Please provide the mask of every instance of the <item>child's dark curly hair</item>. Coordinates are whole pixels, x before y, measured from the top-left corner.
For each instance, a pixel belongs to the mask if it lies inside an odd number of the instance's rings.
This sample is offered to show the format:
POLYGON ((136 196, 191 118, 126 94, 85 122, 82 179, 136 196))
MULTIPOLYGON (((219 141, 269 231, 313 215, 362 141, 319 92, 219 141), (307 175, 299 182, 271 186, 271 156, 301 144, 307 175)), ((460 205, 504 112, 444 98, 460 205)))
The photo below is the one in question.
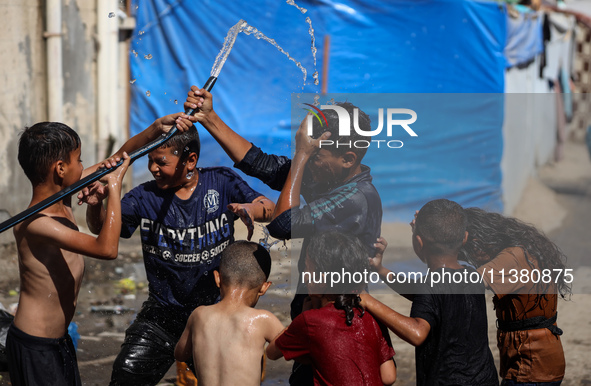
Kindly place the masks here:
MULTIPOLYGON (((366 250, 358 238, 353 236, 333 231, 317 234, 311 239, 307 249, 307 257, 313 263, 316 273, 337 272, 344 275, 349 273, 352 279, 355 273, 362 273, 366 270, 369 270, 369 264, 366 250)), ((364 310, 360 303, 359 293, 364 290, 366 284, 362 282, 356 284, 354 280, 344 279, 337 283, 332 283, 332 288, 327 288, 326 293, 334 294, 335 304, 335 308, 345 311, 346 325, 351 325, 357 309, 361 311, 360 317, 364 315, 364 310)))
POLYGON ((479 208, 466 208, 465 212, 468 220, 467 230, 469 234, 467 242, 460 251, 460 258, 477 266, 481 266, 491 260, 505 249, 511 247, 521 247, 535 260, 540 270, 549 269, 554 274, 550 283, 539 282, 538 293, 546 293, 551 285, 556 282, 558 292, 563 298, 572 293, 571 284, 564 282, 564 275, 555 278, 555 272, 560 272, 566 268, 566 257, 558 247, 545 235, 534 227, 515 218, 507 217, 500 214, 486 211, 479 208))

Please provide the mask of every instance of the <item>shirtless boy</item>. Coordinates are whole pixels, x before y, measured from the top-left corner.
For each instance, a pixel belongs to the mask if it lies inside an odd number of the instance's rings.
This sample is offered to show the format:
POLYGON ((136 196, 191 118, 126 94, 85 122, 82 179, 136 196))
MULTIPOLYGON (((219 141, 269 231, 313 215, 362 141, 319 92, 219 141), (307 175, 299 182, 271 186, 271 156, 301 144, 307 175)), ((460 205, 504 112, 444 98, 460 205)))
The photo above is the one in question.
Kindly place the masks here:
POLYGON ((260 385, 261 377, 261 364, 265 343, 269 342, 283 330, 283 325, 271 312, 254 308, 260 296, 264 295, 271 283, 267 281, 271 266, 270 254, 261 246, 252 242, 238 241, 223 250, 219 271, 214 271, 216 284, 220 287, 221 301, 211 306, 201 306, 195 309, 188 320, 186 327, 175 349, 175 358, 180 361, 188 361, 192 356, 200 386, 223 385, 260 385))
MULTIPOLYGON (((180 130, 187 130, 191 125, 190 118, 181 113, 160 118, 146 130, 129 140, 115 156, 125 158, 125 163, 115 171, 104 177, 109 195, 116 198, 108 201, 106 221, 99 235, 95 237, 79 232, 73 214, 69 197, 45 209, 15 227, 14 232, 19 256, 20 286, 19 306, 7 337, 7 347, 10 377, 13 385, 81 385, 72 341, 67 332, 67 328, 74 315, 84 269, 83 255, 101 259, 113 259, 117 257, 119 235, 121 227, 120 201, 121 183, 130 161, 126 153, 149 142, 168 130, 176 120, 180 130)), ((76 182, 83 176, 95 171, 99 165, 83 170, 80 138, 72 129, 62 123, 42 122, 25 129, 20 138, 18 156, 19 163, 32 184, 33 194, 29 207, 34 205, 76 182)))

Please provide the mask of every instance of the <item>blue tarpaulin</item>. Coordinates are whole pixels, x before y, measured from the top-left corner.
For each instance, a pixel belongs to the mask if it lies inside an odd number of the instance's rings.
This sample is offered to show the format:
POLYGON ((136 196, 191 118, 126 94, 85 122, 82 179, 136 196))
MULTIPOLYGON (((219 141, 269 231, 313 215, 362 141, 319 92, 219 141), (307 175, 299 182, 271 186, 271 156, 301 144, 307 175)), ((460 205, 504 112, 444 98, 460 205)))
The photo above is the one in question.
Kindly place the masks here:
MULTIPOLYGON (((270 153, 289 155, 291 150, 292 126, 290 111, 292 93, 320 93, 320 87, 314 84, 312 75, 315 71, 322 72, 325 35, 330 37, 327 80, 329 93, 372 93, 411 93, 410 99, 436 100, 439 112, 429 112, 429 103, 420 102, 422 110, 416 123, 423 126, 418 140, 393 155, 389 165, 375 164, 369 151, 366 162, 373 168, 374 180, 383 200, 386 220, 407 221, 415 210, 430 199, 444 197, 455 200, 463 205, 502 210, 501 173, 503 107, 499 97, 504 92, 504 72, 506 60, 503 54, 507 32, 505 8, 496 2, 484 1, 442 0, 339 1, 319 0, 295 1, 302 10, 281 0, 246 2, 241 1, 141 0, 136 9, 137 25, 131 47, 131 118, 132 134, 139 132, 159 116, 181 110, 190 84, 202 85, 207 79, 216 56, 230 27, 242 19, 274 40, 307 70, 307 76, 291 61, 270 44, 251 35, 240 34, 213 90, 215 111, 237 132, 270 153), (445 122, 434 122, 426 116, 437 117, 445 106, 450 110, 445 122), (312 51, 311 26, 314 32, 317 61, 315 66, 312 51), (465 114, 463 119, 453 120, 454 114, 465 114), (438 96, 434 93, 454 95, 449 98, 438 96), (483 94, 498 95, 488 99, 483 94)), ((222 165, 231 166, 231 162, 215 141, 201 129, 202 151, 200 162, 201 166, 222 165)), ((247 178, 250 185, 275 199, 278 195, 255 180, 247 178)), ((135 172, 136 182, 149 178, 146 167, 141 165, 135 172)))

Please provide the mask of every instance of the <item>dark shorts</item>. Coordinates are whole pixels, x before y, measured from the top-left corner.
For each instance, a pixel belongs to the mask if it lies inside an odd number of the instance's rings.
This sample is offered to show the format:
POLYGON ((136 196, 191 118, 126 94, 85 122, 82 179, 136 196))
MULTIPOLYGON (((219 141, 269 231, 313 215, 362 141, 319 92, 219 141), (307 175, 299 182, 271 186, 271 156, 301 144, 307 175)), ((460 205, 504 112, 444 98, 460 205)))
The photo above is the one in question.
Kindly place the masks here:
POLYGON ((185 327, 190 312, 182 310, 175 310, 162 306, 156 301, 150 298, 142 304, 141 310, 132 324, 126 331, 125 339, 120 352, 114 362, 110 386, 156 385, 166 373, 174 362, 174 349, 185 327))
POLYGON ((68 334, 58 339, 36 337, 28 334, 11 325, 7 334, 6 346, 11 385, 43 385, 62 386, 81 385, 80 377, 77 364, 76 353, 71 339, 68 334))

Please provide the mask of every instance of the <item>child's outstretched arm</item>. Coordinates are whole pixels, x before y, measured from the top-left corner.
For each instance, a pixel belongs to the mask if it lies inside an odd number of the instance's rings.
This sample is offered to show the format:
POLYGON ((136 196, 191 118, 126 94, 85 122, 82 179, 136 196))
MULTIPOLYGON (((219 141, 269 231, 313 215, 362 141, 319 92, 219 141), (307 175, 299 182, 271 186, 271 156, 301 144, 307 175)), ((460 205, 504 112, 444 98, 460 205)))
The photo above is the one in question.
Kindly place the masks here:
MULTIPOLYGON (((175 113, 159 118, 143 131, 130 139, 112 156, 102 162, 84 170, 83 176, 91 173, 95 171, 100 167, 112 168, 120 161, 122 153, 134 151, 154 140, 159 136, 166 133, 176 124, 178 131, 183 132, 189 130, 196 121, 196 117, 188 116, 183 113, 175 113)), ((101 227, 105 220, 105 210, 102 204, 103 200, 108 196, 108 192, 98 181, 93 184, 81 190, 77 196, 79 200, 78 204, 87 203, 86 219, 89 228, 92 233, 97 234, 101 231, 101 227)))
POLYGON ((276 205, 270 200, 264 196, 259 196, 250 203, 241 204, 239 203, 232 203, 227 206, 234 213, 238 215, 246 226, 247 226, 248 232, 247 240, 251 240, 254 230, 254 222, 266 222, 270 221, 276 205))
POLYGON ((384 324, 393 332, 402 339, 414 346, 420 346, 426 339, 430 331, 431 326, 426 320, 419 318, 407 317, 393 310, 368 294, 361 294, 361 305, 377 319, 384 324))
POLYGON ((141 132, 126 141, 123 145, 117 152, 107 159, 84 170, 82 177, 94 172, 101 167, 113 167, 119 162, 122 157, 123 152, 127 152, 128 154, 153 141, 163 134, 166 134, 176 124, 177 128, 180 132, 184 132, 190 129, 197 120, 194 116, 189 116, 181 112, 170 114, 157 119, 149 126, 141 132))
POLYGON ((121 230, 121 211, 120 196, 122 179, 130 163, 130 157, 124 152, 124 163, 115 171, 103 177, 107 185, 107 191, 113 199, 108 202, 105 212, 105 224, 97 237, 82 233, 61 221, 59 217, 50 217, 39 213, 26 223, 28 233, 36 238, 40 244, 45 243, 55 245, 61 249, 99 259, 116 259, 118 252, 119 235, 121 230))
POLYGON ((204 89, 200 89, 196 86, 192 86, 184 106, 186 109, 190 108, 194 109, 199 108, 199 111, 194 115, 203 126, 221 146, 231 159, 236 163, 240 162, 253 145, 234 131, 221 119, 213 109, 212 94, 204 89))

